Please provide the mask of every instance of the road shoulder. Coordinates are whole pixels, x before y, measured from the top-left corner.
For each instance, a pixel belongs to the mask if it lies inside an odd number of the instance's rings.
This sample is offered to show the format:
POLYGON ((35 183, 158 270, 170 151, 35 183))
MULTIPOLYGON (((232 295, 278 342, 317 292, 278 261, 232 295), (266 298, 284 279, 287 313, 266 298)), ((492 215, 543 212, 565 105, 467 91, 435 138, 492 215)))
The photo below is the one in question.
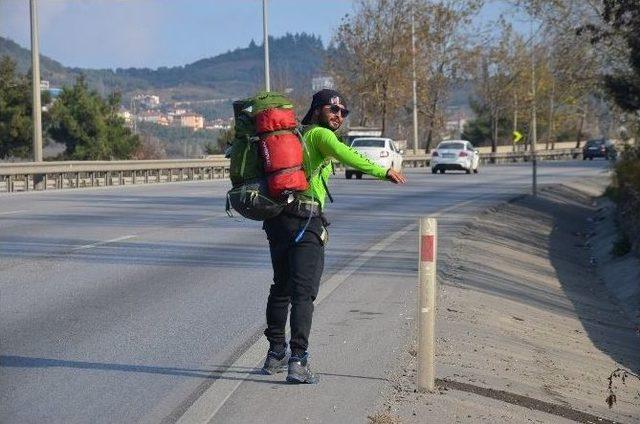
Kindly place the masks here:
POLYGON ((640 368, 639 338, 629 317, 599 277, 583 235, 599 209, 592 196, 602 187, 585 183, 581 187, 563 185, 548 187, 537 199, 527 196, 486 211, 465 228, 441 266, 437 326, 437 375, 441 389, 435 394, 415 393, 415 341, 410 341, 404 348, 372 422, 380 423, 457 422, 544 422, 597 421, 598 417, 617 422, 640 422, 640 398, 637 381, 628 380, 626 385, 616 382, 617 402, 611 410, 606 405, 608 376, 619 366, 637 373, 640 368))

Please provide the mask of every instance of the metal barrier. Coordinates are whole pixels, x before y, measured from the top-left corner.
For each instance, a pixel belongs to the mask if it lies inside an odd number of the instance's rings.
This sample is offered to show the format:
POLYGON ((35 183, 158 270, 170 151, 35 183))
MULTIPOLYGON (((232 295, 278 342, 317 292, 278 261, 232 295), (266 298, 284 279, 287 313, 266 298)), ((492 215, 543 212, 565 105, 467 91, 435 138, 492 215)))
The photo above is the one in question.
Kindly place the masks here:
MULTIPOLYGON (((220 155, 200 159, 178 160, 103 161, 87 161, 7 163, 0 165, 0 192, 5 192, 111 186, 118 186, 134 184, 202 180, 209 180, 228 177, 229 169, 229 160, 220 155)), ((531 158, 531 152, 505 152, 501 153, 480 153, 481 163, 509 163, 527 161, 531 158)), ((537 160, 563 160, 581 157, 581 149, 557 149, 537 152, 537 160)), ((430 155, 405 155, 403 159, 404 167, 429 167, 430 155)))
POLYGON ((108 161, 84 161, 62 162, 22 163, 0 164, 0 192, 6 192, 55 189, 112 186, 147 183, 154 183, 199 180, 208 180, 227 177, 229 170, 229 161, 221 156, 209 159, 185 160, 174 160, 108 161))
MULTIPOLYGON (((480 163, 485 164, 489 163, 496 164, 526 162, 531 160, 531 152, 501 152, 499 153, 480 153, 480 163)), ((564 160, 582 158, 582 150, 573 148, 571 149, 540 150, 536 152, 537 160, 564 160)), ((408 167, 429 167, 431 155, 411 155, 407 154, 403 156, 403 164, 408 167)))

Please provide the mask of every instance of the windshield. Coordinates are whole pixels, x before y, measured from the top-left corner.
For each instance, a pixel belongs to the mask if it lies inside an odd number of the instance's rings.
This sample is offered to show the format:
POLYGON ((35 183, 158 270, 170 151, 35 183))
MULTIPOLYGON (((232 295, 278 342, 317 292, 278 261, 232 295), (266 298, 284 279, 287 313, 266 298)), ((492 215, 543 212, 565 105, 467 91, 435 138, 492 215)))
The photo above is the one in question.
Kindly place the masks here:
POLYGON ((383 139, 369 139, 361 138, 359 139, 355 139, 352 144, 352 147, 373 147, 384 148, 385 146, 385 140, 383 139))
POLYGON ((604 144, 604 140, 588 140, 587 142, 587 146, 595 146, 599 145, 604 144))
POLYGON ((455 142, 449 142, 447 143, 443 143, 439 144, 437 148, 440 149, 445 149, 462 150, 464 149, 464 145, 463 143, 455 142))

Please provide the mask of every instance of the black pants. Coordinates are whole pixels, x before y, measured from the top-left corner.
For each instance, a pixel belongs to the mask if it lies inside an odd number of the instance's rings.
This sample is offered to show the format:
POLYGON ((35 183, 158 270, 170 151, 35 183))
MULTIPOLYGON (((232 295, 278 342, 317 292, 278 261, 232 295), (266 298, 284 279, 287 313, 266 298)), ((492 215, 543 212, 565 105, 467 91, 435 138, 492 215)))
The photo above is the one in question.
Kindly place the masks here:
POLYGON ((291 308, 290 324, 291 330, 290 346, 293 355, 301 355, 307 350, 314 306, 324 265, 324 244, 321 239, 323 224, 321 217, 313 217, 302 237, 297 243, 295 239, 309 219, 283 213, 274 218, 265 221, 263 226, 269 241, 274 276, 268 299, 266 313, 267 327, 265 335, 269 341, 272 350, 280 351, 286 346, 285 329, 290 304, 291 308))

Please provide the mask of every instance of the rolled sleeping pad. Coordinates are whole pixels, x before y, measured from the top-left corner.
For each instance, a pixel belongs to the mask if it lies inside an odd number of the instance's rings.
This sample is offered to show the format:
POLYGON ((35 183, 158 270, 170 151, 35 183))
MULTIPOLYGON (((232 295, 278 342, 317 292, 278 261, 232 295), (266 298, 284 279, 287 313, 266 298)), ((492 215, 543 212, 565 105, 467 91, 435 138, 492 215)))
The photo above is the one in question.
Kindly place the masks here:
POLYGON ((256 116, 256 133, 261 134, 283 130, 289 130, 297 128, 297 121, 293 109, 272 108, 259 112, 256 116))

